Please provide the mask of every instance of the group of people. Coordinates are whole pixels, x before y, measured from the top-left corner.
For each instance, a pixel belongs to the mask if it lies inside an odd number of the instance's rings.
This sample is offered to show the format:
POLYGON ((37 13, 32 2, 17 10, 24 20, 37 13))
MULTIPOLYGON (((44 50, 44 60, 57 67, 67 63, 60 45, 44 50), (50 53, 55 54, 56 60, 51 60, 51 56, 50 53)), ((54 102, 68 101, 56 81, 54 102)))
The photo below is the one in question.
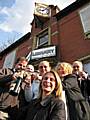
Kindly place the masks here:
POLYGON ((58 62, 56 66, 53 68, 48 61, 41 61, 38 66, 38 70, 35 70, 34 66, 31 63, 30 65, 26 59, 27 58, 21 57, 16 63, 14 69, 6 68, 1 69, 0 72, 0 120, 90 120, 90 105, 89 107, 90 102, 89 85, 90 83, 89 76, 83 69, 83 64, 79 61, 74 61, 72 65, 70 63, 64 62, 58 62))

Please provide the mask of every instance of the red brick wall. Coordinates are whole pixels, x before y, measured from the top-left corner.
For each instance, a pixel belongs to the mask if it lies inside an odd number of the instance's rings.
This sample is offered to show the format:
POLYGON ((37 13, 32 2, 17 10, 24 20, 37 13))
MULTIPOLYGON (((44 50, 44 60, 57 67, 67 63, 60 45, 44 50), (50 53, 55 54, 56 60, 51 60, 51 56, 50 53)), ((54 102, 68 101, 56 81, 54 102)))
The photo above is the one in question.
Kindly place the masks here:
POLYGON ((59 34, 60 40, 59 38, 60 42, 60 50, 62 50, 58 52, 61 53, 62 61, 69 61, 69 62, 85 56, 89 54, 90 54, 90 40, 85 40, 84 35, 83 29, 81 23, 80 18, 78 12, 79 11, 75 11, 73 12, 67 16, 66 16, 60 20, 58 21, 59 27, 59 32, 60 30, 59 34))
MULTIPOLYGON (((51 26, 51 45, 55 45, 58 46, 58 54, 57 58, 58 57, 60 61, 64 61, 71 62, 75 60, 86 56, 90 54, 90 39, 85 39, 82 25, 80 20, 80 16, 79 15, 78 10, 75 11, 62 18, 58 21, 54 18, 50 18, 51 21, 46 21, 46 22, 43 29, 47 28, 47 27, 51 26)), ((21 56, 26 56, 32 49, 32 45, 34 36, 38 34, 43 30, 39 28, 35 28, 35 25, 33 21, 31 32, 31 39, 29 39, 29 38, 22 43, 18 47, 16 56, 17 58, 21 56)), ((5 55, 1 61, 0 59, 0 67, 1 67, 5 57, 5 55)))
MULTIPOLYGON (((31 50, 32 46, 32 41, 29 39, 26 40, 22 43, 16 48, 14 49, 17 49, 16 54, 16 59, 22 56, 26 56, 31 50)), ((6 54, 3 54, 5 55, 1 58, 3 59, 0 59, 0 68, 4 67, 3 66, 4 61, 6 56, 6 54)), ((10 52, 11 52, 11 51, 10 50, 10 52)), ((8 53, 9 55, 9 52, 8 53)))
POLYGON ((32 43, 31 40, 25 40, 25 42, 24 42, 20 45, 18 46, 17 53, 17 58, 21 56, 25 56, 30 52, 32 47, 32 43))

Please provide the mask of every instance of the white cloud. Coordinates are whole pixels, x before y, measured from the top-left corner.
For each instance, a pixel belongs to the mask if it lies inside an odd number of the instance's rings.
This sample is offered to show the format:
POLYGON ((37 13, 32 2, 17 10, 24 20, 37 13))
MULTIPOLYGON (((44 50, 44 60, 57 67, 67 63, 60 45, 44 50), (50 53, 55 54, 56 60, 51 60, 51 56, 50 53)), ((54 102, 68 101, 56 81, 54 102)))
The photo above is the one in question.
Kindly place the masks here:
POLYGON ((27 29, 29 31, 31 30, 26 28, 28 27, 26 26, 30 27, 30 21, 32 21, 33 17, 34 2, 33 0, 33 2, 30 0, 16 0, 16 3, 11 7, 13 8, 6 8, 6 7, 1 10, 3 11, 0 11, 0 13, 3 13, 7 15, 7 17, 5 21, 0 24, 0 29, 2 29, 2 30, 10 32, 15 31, 23 33, 27 31, 24 31, 27 29))
POLYGON ((61 9, 65 8, 67 6, 77 0, 36 0, 36 1, 50 5, 51 4, 56 5, 61 9))
MULTIPOLYGON (((17 32, 25 34, 25 33, 29 32, 31 28, 30 23, 31 23, 33 19, 34 5, 35 1, 38 2, 37 0, 16 0, 16 3, 11 7, 13 8, 3 8, 1 12, 7 15, 6 21, 2 22, 0 25, 0 29, 4 30, 5 31, 11 32, 13 31, 17 31, 17 32)), ((40 0, 39 1, 39 2, 47 4, 52 4, 57 5, 61 8, 59 9, 62 9, 66 6, 76 0, 42 0, 44 1, 40 0)))

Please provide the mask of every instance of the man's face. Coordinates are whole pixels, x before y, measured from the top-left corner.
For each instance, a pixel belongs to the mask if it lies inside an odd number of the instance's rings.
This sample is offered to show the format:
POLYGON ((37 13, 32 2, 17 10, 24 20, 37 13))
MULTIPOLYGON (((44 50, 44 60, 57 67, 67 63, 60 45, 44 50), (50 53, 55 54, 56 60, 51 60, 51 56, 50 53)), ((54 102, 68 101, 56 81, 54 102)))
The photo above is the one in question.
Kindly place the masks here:
POLYGON ((49 72, 51 68, 48 62, 43 62, 39 64, 39 71, 41 76, 47 72, 49 72))
POLYGON ((32 72, 33 74, 34 70, 34 66, 32 65, 27 65, 26 70, 28 72, 32 72))
POLYGON ((78 72, 82 71, 82 65, 81 67, 78 63, 74 63, 73 66, 73 72, 78 72))
POLYGON ((27 65, 27 61, 20 61, 15 65, 15 69, 18 70, 25 70, 27 65))

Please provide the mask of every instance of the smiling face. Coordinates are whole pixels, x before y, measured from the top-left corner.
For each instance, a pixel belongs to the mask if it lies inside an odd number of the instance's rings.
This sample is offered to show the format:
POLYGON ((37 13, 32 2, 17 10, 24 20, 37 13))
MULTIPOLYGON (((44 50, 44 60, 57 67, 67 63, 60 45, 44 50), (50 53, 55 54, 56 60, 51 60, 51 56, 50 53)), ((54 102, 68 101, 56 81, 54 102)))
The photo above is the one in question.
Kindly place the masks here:
POLYGON ((73 64, 73 73, 75 73, 83 71, 83 66, 81 62, 77 61, 76 60, 73 64))
POLYGON ((46 95, 50 95, 54 90, 56 86, 56 81, 54 76, 53 73, 48 72, 48 73, 45 74, 42 80, 42 89, 44 94, 46 95))
POLYGON ((15 65, 15 69, 20 70, 25 70, 27 65, 27 61, 23 60, 24 61, 20 61, 15 65))
POLYGON ((50 71, 51 68, 49 62, 47 61, 42 61, 41 63, 40 61, 39 67, 39 71, 41 76, 45 74, 46 72, 50 71))
POLYGON ((32 65, 27 65, 26 70, 28 72, 34 72, 34 66, 32 65))
POLYGON ((67 75, 70 74, 72 74, 73 69, 71 64, 66 62, 61 62, 63 63, 58 63, 58 64, 56 68, 57 73, 59 74, 60 78, 62 78, 67 75))
POLYGON ((65 70, 64 68, 60 66, 57 70, 58 73, 60 77, 64 77, 66 75, 65 70))

